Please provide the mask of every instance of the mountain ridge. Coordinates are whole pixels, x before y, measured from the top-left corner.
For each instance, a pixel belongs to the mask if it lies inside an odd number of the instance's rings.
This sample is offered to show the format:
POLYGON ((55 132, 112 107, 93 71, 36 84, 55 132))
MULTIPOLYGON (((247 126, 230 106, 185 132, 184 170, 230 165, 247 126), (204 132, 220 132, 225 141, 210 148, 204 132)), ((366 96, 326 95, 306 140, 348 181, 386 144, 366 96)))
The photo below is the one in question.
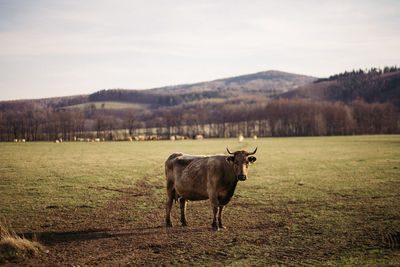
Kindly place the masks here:
POLYGON ((12 100, 0 101, 3 106, 14 103, 20 103, 27 102, 38 103, 44 106, 59 108, 98 101, 117 101, 135 103, 153 103, 152 107, 165 106, 170 106, 180 104, 184 102, 198 101, 204 99, 227 99, 231 97, 238 97, 246 95, 258 95, 269 96, 289 91, 317 80, 315 77, 273 70, 268 70, 255 73, 223 78, 207 81, 193 83, 173 85, 148 89, 103 89, 90 94, 83 94, 67 96, 32 99, 12 100))
POLYGON ((224 89, 228 87, 232 90, 237 91, 242 91, 239 89, 248 89, 245 91, 266 91, 270 90, 285 91, 296 88, 316 80, 316 77, 274 70, 268 70, 255 73, 247 74, 236 76, 221 78, 213 80, 193 83, 174 85, 148 89, 149 90, 155 92, 187 92, 224 89))

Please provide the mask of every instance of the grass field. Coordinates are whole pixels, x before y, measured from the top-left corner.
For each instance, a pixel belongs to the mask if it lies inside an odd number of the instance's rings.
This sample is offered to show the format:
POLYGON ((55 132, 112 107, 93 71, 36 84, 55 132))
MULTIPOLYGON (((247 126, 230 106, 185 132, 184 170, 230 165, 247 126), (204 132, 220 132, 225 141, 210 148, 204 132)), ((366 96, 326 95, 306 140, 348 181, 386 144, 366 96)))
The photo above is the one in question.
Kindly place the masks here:
POLYGON ((147 104, 122 102, 106 101, 98 102, 89 102, 81 104, 74 105, 66 107, 66 108, 73 109, 83 109, 87 106, 91 105, 95 105, 96 109, 103 109, 101 108, 108 109, 121 109, 132 108, 141 109, 146 108, 150 105, 147 104))
POLYGON ((241 144, 235 139, 135 142, 77 143, 0 143, 0 211, 16 232, 28 237, 34 236, 50 251, 35 258, 20 260, 19 265, 127 266, 132 265, 200 265, 261 266, 270 265, 361 266, 400 266, 400 135, 386 136, 365 136, 298 138, 260 138, 256 140, 245 139, 241 144), (257 163, 249 168, 249 180, 239 183, 224 216, 226 229, 218 232, 211 231, 212 212, 208 201, 189 202, 187 211, 188 227, 180 227, 178 205, 172 207, 172 228, 164 228, 165 204, 165 181, 163 164, 168 155, 177 151, 193 154, 207 154, 224 153, 227 146, 232 150, 252 150, 257 146, 257 163))

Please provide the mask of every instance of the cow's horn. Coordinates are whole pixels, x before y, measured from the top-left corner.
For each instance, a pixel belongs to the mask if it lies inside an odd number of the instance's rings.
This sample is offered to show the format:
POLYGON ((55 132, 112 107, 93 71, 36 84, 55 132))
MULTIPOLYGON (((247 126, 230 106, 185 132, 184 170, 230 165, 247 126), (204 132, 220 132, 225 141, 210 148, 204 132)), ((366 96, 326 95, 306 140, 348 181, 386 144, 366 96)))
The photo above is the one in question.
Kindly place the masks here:
POLYGON ((235 153, 229 152, 231 151, 227 148, 226 148, 228 153, 233 155, 235 153))
POLYGON ((247 154, 249 155, 254 155, 256 153, 257 149, 257 146, 254 151, 250 153, 247 154))

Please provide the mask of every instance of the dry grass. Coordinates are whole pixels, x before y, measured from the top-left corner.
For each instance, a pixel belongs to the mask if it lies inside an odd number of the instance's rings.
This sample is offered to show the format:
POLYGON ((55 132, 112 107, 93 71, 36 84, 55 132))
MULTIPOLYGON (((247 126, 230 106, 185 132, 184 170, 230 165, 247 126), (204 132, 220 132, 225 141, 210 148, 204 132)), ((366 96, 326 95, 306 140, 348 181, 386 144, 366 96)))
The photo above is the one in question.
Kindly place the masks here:
POLYGON ((22 258, 35 256, 39 254, 43 251, 43 247, 39 243, 35 241, 31 241, 23 237, 18 236, 9 226, 8 228, 5 218, 1 218, 0 221, 0 263, 3 263, 16 260, 22 258))

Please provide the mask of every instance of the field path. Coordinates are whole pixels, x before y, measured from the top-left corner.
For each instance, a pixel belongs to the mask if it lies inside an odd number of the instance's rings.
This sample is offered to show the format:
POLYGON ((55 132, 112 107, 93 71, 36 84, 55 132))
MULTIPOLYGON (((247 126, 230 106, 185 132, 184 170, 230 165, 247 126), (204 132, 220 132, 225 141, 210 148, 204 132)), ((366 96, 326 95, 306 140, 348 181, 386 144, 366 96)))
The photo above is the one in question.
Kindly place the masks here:
MULTIPOLYGON (((48 253, 39 258, 35 258, 25 261, 22 265, 35 266, 114 266, 174 264, 175 260, 180 260, 176 256, 181 254, 183 260, 190 256, 192 261, 196 261, 196 255, 190 255, 184 252, 195 244, 200 244, 199 248, 193 249, 192 254, 201 253, 197 256, 200 260, 205 255, 225 259, 228 255, 221 251, 207 253, 214 245, 209 241, 220 234, 211 230, 211 220, 207 217, 194 226, 183 227, 176 223, 173 228, 165 228, 164 223, 165 210, 163 206, 157 208, 152 212, 142 213, 139 218, 132 218, 126 208, 138 201, 151 201, 151 194, 144 182, 137 187, 123 190, 106 188, 96 188, 100 190, 113 190, 119 192, 120 196, 110 201, 98 211, 88 214, 84 208, 58 214, 65 225, 59 225, 60 230, 36 233, 40 242, 46 246, 48 253)), ((199 206, 200 210, 194 210, 194 217, 201 217, 202 212, 211 213, 208 202, 202 202, 203 208, 199 206)), ((227 240, 225 236, 222 241, 232 241, 229 234, 227 240)), ((173 207, 176 212, 175 217, 177 217, 178 204, 173 207)), ((230 231, 226 229, 225 234, 230 231)), ((235 237, 232 242, 236 242, 235 237)), ((25 234, 29 236, 30 232, 25 234)))
POLYGON ((119 265, 140 264, 135 259, 132 263, 128 260, 139 258, 145 254, 151 253, 158 254, 159 251, 168 247, 168 243, 164 242, 172 235, 176 232, 189 231, 189 229, 166 229, 160 219, 163 215, 164 209, 160 209, 153 213, 143 214, 135 223, 126 211, 126 207, 131 206, 138 198, 149 197, 144 186, 128 189, 123 190, 106 188, 98 188, 98 190, 113 190, 119 192, 120 196, 110 201, 103 207, 97 211, 89 214, 78 209, 70 213, 68 212, 60 214, 65 224, 61 227, 65 230, 38 233, 39 240, 43 243, 50 252, 39 259, 33 259, 27 263, 33 266, 44 265, 48 266, 61 265, 73 266, 84 265, 119 265))

